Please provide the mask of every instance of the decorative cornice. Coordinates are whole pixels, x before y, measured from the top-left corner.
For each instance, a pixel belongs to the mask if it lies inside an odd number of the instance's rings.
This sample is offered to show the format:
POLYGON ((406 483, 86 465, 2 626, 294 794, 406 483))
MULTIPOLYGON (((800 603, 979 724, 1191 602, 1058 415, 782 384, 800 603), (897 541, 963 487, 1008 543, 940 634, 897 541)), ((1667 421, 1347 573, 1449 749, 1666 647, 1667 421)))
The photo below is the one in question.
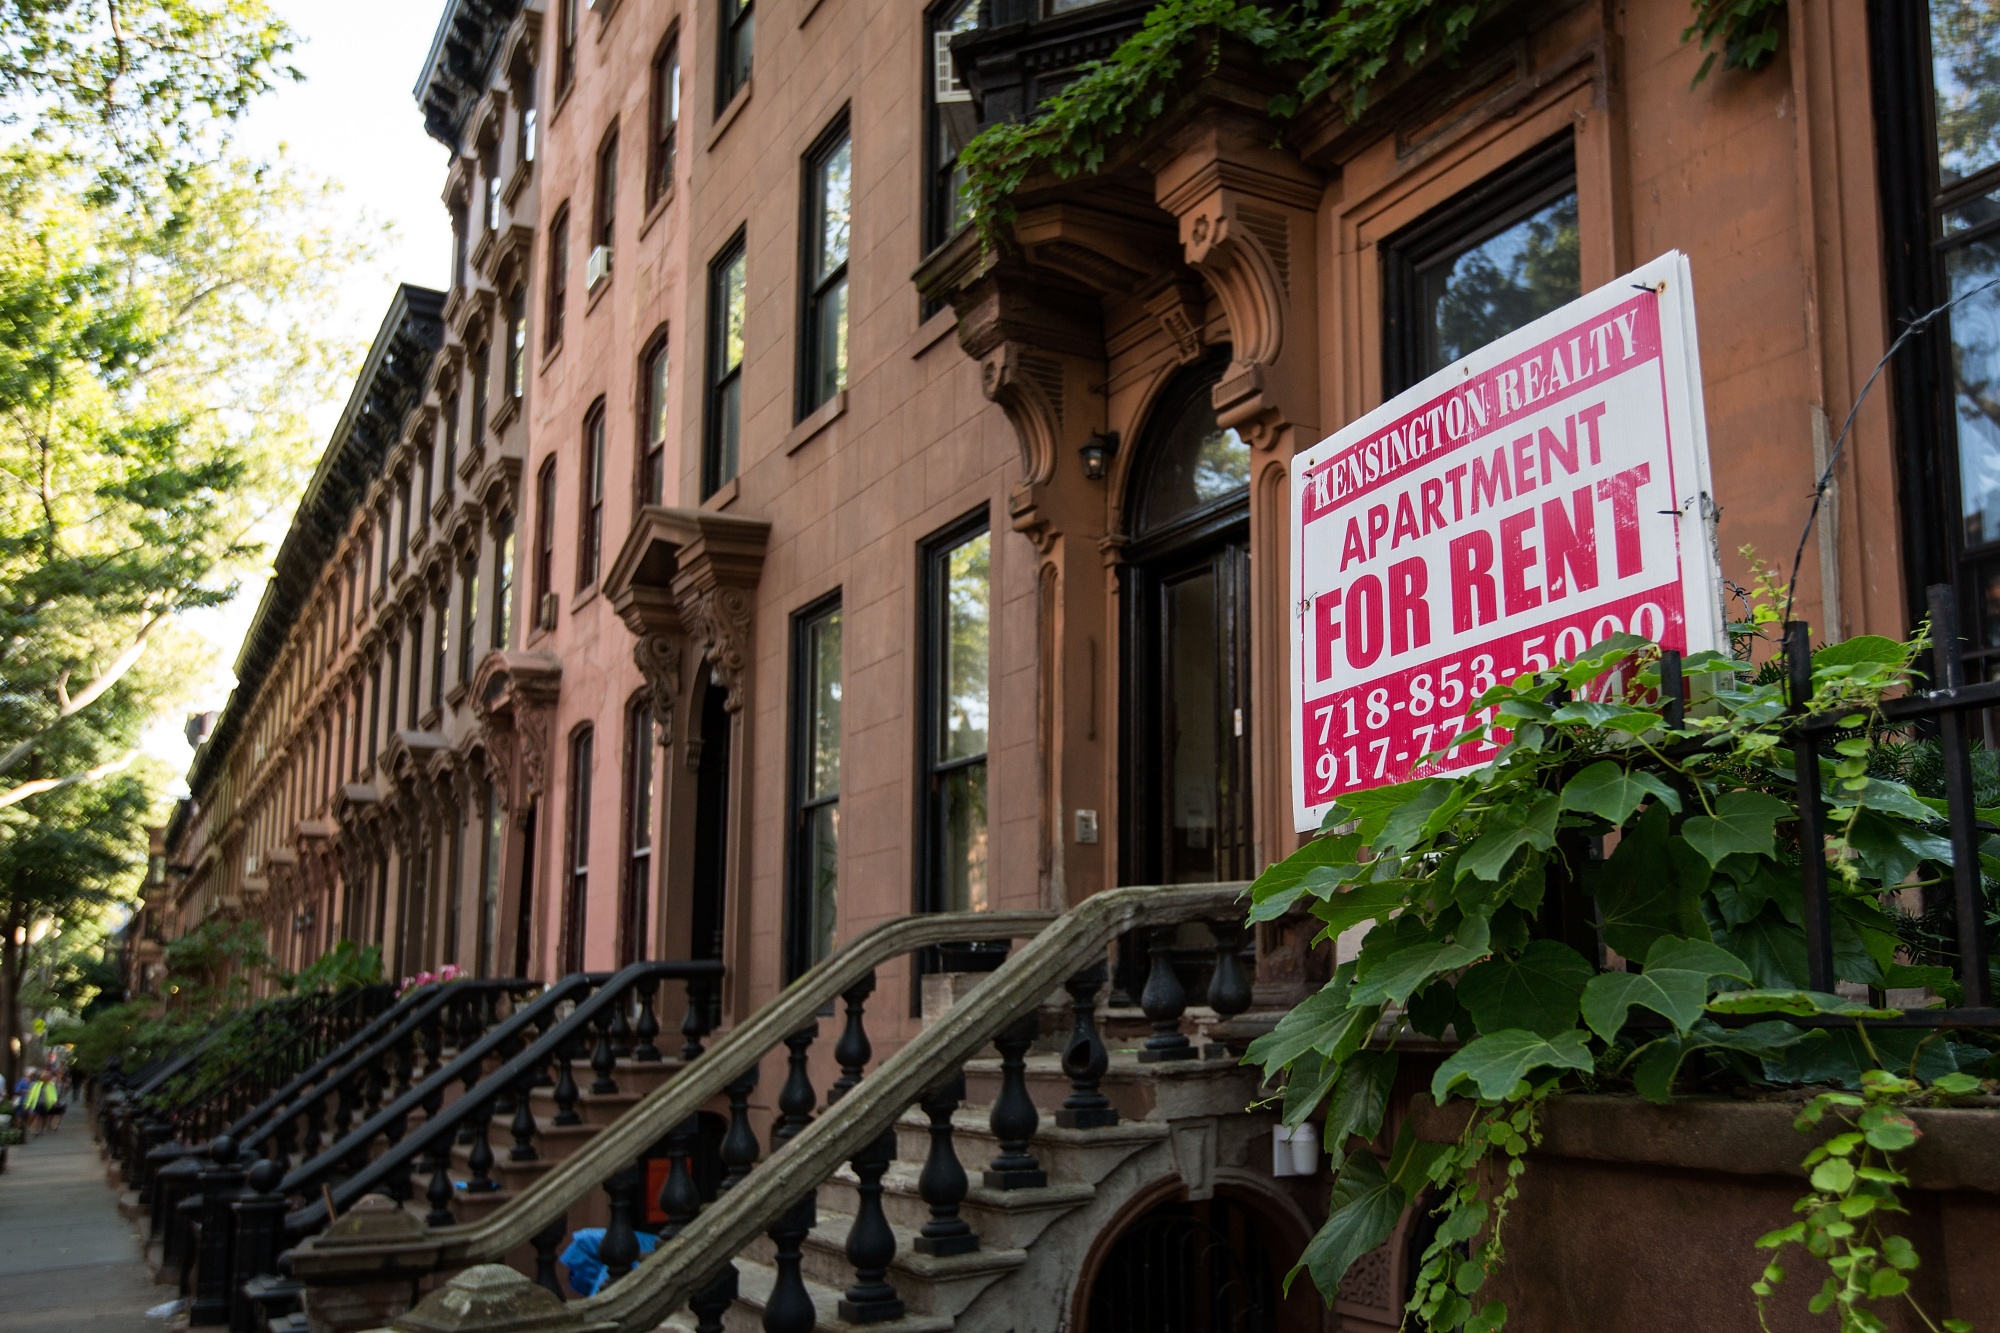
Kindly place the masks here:
POLYGON ((423 70, 412 93, 424 113, 426 133, 454 151, 462 145, 466 123, 490 81, 495 61, 522 0, 448 0, 423 70))
POLYGON ((561 663, 553 655, 540 651, 493 650, 479 663, 471 683, 472 708, 489 751, 489 766, 504 804, 518 816, 545 790, 549 747, 549 732, 560 691, 561 663))
POLYGON ((697 661, 706 660, 727 689, 726 704, 732 713, 742 708, 750 663, 756 588, 760 578, 770 527, 768 521, 722 512, 647 506, 636 515, 634 525, 605 578, 605 595, 633 632, 643 639, 674 633, 667 611, 667 597, 697 661))

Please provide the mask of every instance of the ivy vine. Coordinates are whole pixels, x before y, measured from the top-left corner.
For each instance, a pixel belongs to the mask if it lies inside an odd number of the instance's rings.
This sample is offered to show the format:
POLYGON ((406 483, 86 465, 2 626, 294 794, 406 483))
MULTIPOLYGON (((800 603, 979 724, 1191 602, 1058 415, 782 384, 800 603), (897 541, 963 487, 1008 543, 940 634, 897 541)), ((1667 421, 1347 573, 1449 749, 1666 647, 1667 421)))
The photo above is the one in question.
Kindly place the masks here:
MULTIPOLYGON (((1488 761, 1478 770, 1437 773, 1339 798, 1320 836, 1258 878, 1251 891, 1253 923, 1303 909, 1320 921, 1322 942, 1370 926, 1355 956, 1248 1051, 1280 1092, 1287 1125, 1318 1117, 1337 1172, 1328 1219, 1297 1265, 1330 1301, 1351 1263, 1389 1237, 1406 1207, 1427 1199, 1441 1229, 1423 1256, 1412 1310, 1432 1329, 1499 1330, 1508 1312, 1478 1293, 1501 1259, 1501 1226, 1547 1097, 1581 1086, 1669 1101, 1678 1087, 1891 1087, 1931 1097, 1977 1088, 1999 1070, 1994 1035, 1867 1026, 1894 1015, 1850 994, 1918 986, 1955 999, 1951 956, 1911 954, 1897 894, 1949 879, 1952 852, 1939 796, 1915 786, 1917 746, 1882 724, 1881 700, 1909 688, 1924 641, 1863 637, 1825 646, 1813 656, 1814 708, 1840 727, 1835 753, 1822 760, 1825 846, 1802 846, 1782 671, 1710 652, 1685 659, 1700 700, 1676 726, 1661 705, 1658 649, 1620 635, 1551 670, 1492 685, 1428 762, 1469 756, 1488 761), (1374 1152, 1406 1033, 1443 1037, 1450 1029, 1459 1045, 1428 1080, 1434 1102, 1471 1101, 1472 1117, 1456 1144, 1424 1143, 1406 1120, 1383 1163, 1374 1152), (1807 978, 1802 865, 1808 855, 1828 860, 1837 976, 1849 994, 1813 991, 1807 978), (1543 908, 1557 883, 1584 897, 1610 953, 1603 968, 1558 936, 1543 908), (1834 1029, 1792 1021, 1828 1014, 1853 1020, 1834 1029)), ((1845 1263, 1833 1302, 1846 1310, 1897 1294, 1895 1258, 1882 1277, 1834 1239, 1857 1203, 1827 1196, 1791 1239, 1845 1263)), ((1989 897, 2000 902, 2000 835, 1982 847, 1989 897)), ((1751 639, 1775 617, 1760 605, 1731 631, 1751 639)), ((1841 1090, 1821 1105, 1848 1108, 1841 1090)))
MULTIPOLYGON (((1334 91, 1350 121, 1366 111, 1373 85, 1396 64, 1413 67, 1432 55, 1448 57, 1461 49, 1476 19, 1499 0, 1298 0, 1279 6, 1251 0, 1163 0, 1148 12, 1139 29, 1102 61, 1087 64, 1028 121, 989 124, 962 149, 958 159, 966 174, 962 195, 984 245, 991 246, 1015 215, 1013 197, 1030 175, 1043 171, 1065 180, 1097 171, 1118 139, 1158 119, 1191 57, 1215 69, 1224 37, 1246 42, 1269 64, 1283 66, 1293 86, 1271 97, 1267 109, 1274 118, 1287 119, 1320 96, 1334 91)), ((1699 85, 1719 55, 1726 68, 1758 69, 1774 55, 1783 26, 1783 0, 1693 0, 1694 21, 1682 37, 1712 49, 1693 81, 1699 85)))

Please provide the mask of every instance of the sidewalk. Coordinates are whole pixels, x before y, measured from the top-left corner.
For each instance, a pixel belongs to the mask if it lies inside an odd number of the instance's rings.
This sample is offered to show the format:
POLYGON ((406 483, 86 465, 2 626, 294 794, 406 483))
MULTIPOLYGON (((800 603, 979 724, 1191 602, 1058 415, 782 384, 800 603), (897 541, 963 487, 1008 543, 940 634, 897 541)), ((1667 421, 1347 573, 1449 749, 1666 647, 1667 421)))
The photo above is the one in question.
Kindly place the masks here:
POLYGON ((178 1295, 171 1287, 154 1287, 142 1258, 136 1232, 119 1214, 87 1118, 80 1107, 68 1117, 62 1130, 8 1150, 7 1170, 0 1176, 0 1328, 12 1333, 161 1333, 167 1325, 143 1318, 143 1311, 178 1295))

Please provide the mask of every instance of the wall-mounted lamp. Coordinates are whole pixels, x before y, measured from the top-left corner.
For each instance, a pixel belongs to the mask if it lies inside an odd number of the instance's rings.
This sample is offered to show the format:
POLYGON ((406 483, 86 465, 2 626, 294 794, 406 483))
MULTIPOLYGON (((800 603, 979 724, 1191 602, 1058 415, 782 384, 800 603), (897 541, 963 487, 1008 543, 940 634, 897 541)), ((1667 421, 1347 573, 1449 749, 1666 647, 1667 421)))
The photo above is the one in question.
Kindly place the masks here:
POLYGON ((1094 432, 1079 450, 1085 476, 1091 480, 1103 480, 1108 473, 1110 462, 1118 450, 1119 437, 1116 432, 1094 432))

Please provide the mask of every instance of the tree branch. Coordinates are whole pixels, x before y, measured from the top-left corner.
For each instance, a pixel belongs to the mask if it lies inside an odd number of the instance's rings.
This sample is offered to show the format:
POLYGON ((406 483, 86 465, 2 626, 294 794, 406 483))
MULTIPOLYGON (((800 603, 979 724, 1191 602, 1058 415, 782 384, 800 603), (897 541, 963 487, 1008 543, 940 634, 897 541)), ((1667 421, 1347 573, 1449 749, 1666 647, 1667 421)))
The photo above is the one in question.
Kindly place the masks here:
MULTIPOLYGON (((0 757, 0 775, 10 771, 27 757, 37 745, 70 718, 91 704, 120 680, 140 658, 146 648, 150 634, 167 618, 169 611, 164 609, 154 613, 141 627, 130 644, 99 676, 77 694, 63 697, 57 717, 46 726, 25 738, 0 757)), ((10 803, 0 796, 0 809, 10 803)), ((62 695, 60 684, 57 691, 62 695)))
POLYGON ((32 796, 52 790, 97 780, 128 767, 137 757, 138 751, 134 750, 117 759, 82 772, 58 778, 39 779, 26 782, 0 793, 0 809, 4 809, 32 796))

